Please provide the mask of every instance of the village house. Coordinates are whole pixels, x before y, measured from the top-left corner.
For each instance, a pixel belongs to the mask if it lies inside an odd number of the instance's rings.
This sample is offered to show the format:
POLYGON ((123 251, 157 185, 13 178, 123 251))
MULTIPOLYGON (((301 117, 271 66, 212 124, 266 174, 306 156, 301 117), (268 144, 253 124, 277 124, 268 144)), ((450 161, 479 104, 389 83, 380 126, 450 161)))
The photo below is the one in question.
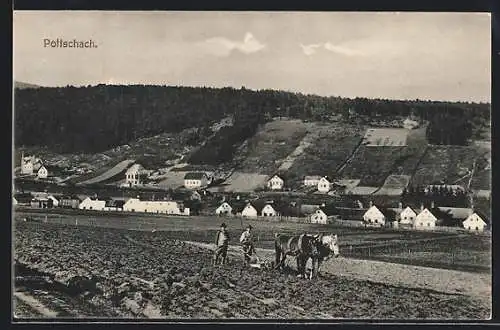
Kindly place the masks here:
POLYGON ((284 184, 284 180, 280 177, 278 175, 274 175, 269 179, 267 183, 267 187, 272 190, 279 190, 283 189, 284 184))
POLYGON ((261 213, 260 211, 262 217, 275 217, 280 216, 280 213, 273 207, 272 203, 266 203, 266 205, 262 208, 261 213))
POLYGON ((368 210, 364 213, 363 217, 363 221, 367 224, 371 226, 376 226, 380 227, 385 226, 385 222, 386 218, 384 214, 374 205, 370 202, 371 205, 368 210))
POLYGON ((258 212, 256 208, 250 203, 247 203, 246 205, 241 212, 241 215, 244 217, 256 217, 258 216, 258 212))
POLYGON ((48 174, 48 169, 43 165, 41 165, 38 170, 37 173, 37 177, 40 179, 45 179, 47 178, 49 173, 48 174))
POLYGON ((33 196, 29 193, 17 193, 13 196, 16 201, 18 205, 30 205, 33 198, 33 196))
POLYGON ((24 153, 22 153, 21 160, 21 174, 29 175, 33 175, 40 168, 41 164, 41 160, 37 158, 34 156, 24 156, 24 153))
POLYGON ((125 185, 131 187, 144 184, 146 181, 149 175, 149 171, 146 170, 142 165, 138 164, 134 164, 126 171, 125 176, 125 185))
POLYGON ((123 207, 123 211, 132 212, 156 213, 158 214, 181 215, 190 215, 190 209, 186 208, 182 205, 175 201, 142 201, 137 198, 131 198, 124 203, 123 207))
POLYGON ((305 176, 304 181, 304 186, 313 186, 317 187, 319 182, 321 178, 320 176, 305 176))
POLYGON ((59 202, 54 196, 50 195, 37 195, 32 198, 31 203, 30 203, 32 208, 51 208, 58 207, 59 203, 59 202))
POLYGON ((473 213, 468 216, 466 220, 463 221, 463 226, 466 230, 471 231, 479 232, 483 232, 487 224, 477 213, 473 213))
POLYGON ((59 200, 59 207, 64 208, 78 209, 80 204, 86 197, 82 198, 79 197, 75 195, 65 195, 67 196, 62 196, 59 200))
POLYGON ((399 225, 403 227, 413 227, 414 222, 417 216, 416 212, 410 207, 408 205, 405 209, 400 212, 399 217, 399 225))
POLYGON ((330 191, 332 184, 331 180, 327 177, 322 177, 318 182, 317 187, 318 191, 324 193, 326 193, 330 191))
POLYGON ((189 200, 194 200, 201 201, 202 197, 200 193, 197 191, 192 191, 192 192, 189 198, 191 199, 189 200))
POLYGON ((194 189, 204 187, 211 183, 210 182, 208 177, 206 173, 202 172, 190 172, 185 175, 184 180, 184 187, 188 189, 194 189))
POLYGON ((338 215, 338 210, 332 205, 327 206, 323 205, 314 212, 310 217, 310 219, 311 223, 322 224, 327 224, 331 222, 334 218, 334 216, 338 215))
POLYGON ((105 209, 106 201, 104 200, 100 200, 96 197, 92 197, 88 197, 81 202, 78 208, 84 210, 98 210, 102 211, 105 209))
POLYGON ((425 208, 419 212, 415 219, 413 227, 417 229, 431 229, 435 228, 437 220, 437 218, 426 208, 425 208))
POLYGON ((107 211, 123 211, 123 205, 124 205, 126 201, 124 200, 120 200, 112 199, 112 198, 105 201, 105 205, 104 210, 107 211))
POLYGON ((215 214, 220 216, 227 215, 231 215, 233 210, 233 209, 229 203, 228 202, 224 202, 215 210, 215 214))

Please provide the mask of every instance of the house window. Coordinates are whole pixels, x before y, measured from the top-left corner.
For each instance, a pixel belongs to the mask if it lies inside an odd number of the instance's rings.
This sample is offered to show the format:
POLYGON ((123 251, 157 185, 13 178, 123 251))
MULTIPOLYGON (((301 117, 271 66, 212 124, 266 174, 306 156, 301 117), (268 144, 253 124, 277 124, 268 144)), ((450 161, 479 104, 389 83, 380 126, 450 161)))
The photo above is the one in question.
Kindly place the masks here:
POLYGON ((375 223, 378 223, 378 219, 375 219, 375 223))
POLYGON ((420 226, 423 226, 423 223, 421 221, 420 226))
POLYGON ((94 209, 92 208, 94 207, 89 207, 90 210, 94 209))
POLYGON ((480 230, 479 229, 476 225, 476 231, 480 230))
POLYGON ((430 223, 427 223, 427 226, 430 227, 430 223))

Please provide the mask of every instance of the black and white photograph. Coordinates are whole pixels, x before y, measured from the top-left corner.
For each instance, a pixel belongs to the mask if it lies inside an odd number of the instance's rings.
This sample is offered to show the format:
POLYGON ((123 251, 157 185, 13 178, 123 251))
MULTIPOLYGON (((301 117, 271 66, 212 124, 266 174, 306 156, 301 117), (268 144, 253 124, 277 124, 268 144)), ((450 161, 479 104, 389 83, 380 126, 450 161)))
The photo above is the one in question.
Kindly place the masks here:
POLYGON ((491 64, 492 16, 486 12, 172 11, 43 11, 13 10, 12 203, 12 321, 110 320, 184 322, 191 320, 218 322, 258 321, 433 320, 479 321, 492 319, 491 150, 491 64))

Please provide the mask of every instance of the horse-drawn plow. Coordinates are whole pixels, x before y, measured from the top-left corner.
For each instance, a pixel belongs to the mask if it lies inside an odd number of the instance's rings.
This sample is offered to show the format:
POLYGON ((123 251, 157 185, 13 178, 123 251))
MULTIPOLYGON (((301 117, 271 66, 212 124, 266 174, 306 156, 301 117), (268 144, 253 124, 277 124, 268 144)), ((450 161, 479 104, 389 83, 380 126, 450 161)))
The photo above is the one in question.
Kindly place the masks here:
MULTIPOLYGON (((241 246, 229 246, 229 264, 212 268, 212 244, 189 242, 171 239, 166 232, 143 232, 104 228, 79 227, 40 223, 22 223, 15 225, 15 260, 24 267, 51 277, 51 281, 60 282, 59 287, 68 289, 59 299, 69 296, 80 304, 80 309, 88 316, 110 316, 128 318, 165 318, 169 319, 196 318, 204 319, 237 318, 309 319, 317 318, 485 318, 489 316, 489 309, 466 295, 452 295, 421 289, 417 290, 403 287, 331 275, 325 271, 314 281, 299 280, 294 274, 280 271, 271 266, 275 251, 258 249, 254 264, 260 266, 244 267, 241 246)), ((24 294, 33 296, 38 289, 23 282, 24 294)), ((46 306, 51 306, 50 295, 37 297, 46 306)), ((329 265, 333 265, 340 259, 333 259, 329 265)), ((43 290, 48 291, 53 289, 48 286, 43 290)))

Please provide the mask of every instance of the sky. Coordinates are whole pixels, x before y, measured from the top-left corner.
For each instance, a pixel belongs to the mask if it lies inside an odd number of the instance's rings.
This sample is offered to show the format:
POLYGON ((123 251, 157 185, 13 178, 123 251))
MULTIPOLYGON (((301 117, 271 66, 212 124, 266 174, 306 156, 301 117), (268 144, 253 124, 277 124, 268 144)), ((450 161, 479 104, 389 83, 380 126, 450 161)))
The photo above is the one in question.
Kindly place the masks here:
POLYGON ((327 96, 489 102, 491 98, 491 18, 489 13, 343 12, 199 12, 33 11, 14 11, 13 75, 16 81, 49 86, 112 84, 143 84, 246 88, 253 89, 276 89, 327 96), (94 41, 96 48, 58 48, 44 47, 44 39, 94 41))

